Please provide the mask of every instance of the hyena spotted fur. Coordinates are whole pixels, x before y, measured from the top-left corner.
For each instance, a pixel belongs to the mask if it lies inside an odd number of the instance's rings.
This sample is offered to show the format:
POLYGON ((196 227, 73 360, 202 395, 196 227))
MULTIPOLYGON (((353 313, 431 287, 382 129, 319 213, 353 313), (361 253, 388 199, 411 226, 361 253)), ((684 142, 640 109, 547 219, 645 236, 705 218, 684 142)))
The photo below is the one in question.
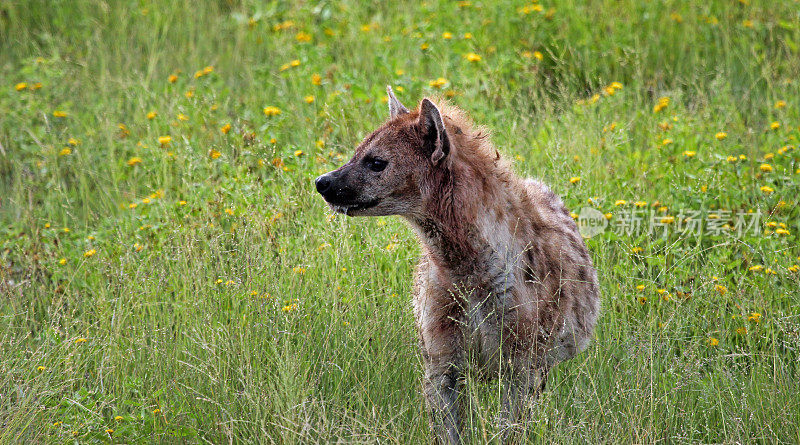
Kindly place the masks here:
POLYGON ((549 370, 558 363, 573 357, 587 347, 599 315, 599 286, 592 260, 577 227, 561 200, 542 182, 517 177, 490 142, 487 130, 473 125, 463 112, 439 99, 423 99, 417 110, 408 111, 388 88, 390 119, 358 145, 351 160, 341 167, 316 179, 316 188, 335 211, 351 216, 401 215, 418 234, 423 253, 416 271, 413 304, 424 365, 423 391, 430 411, 432 428, 439 443, 461 443, 462 428, 461 403, 466 366, 478 366, 476 375, 501 378, 503 390, 501 425, 505 435, 524 415, 524 410, 542 390, 549 370))

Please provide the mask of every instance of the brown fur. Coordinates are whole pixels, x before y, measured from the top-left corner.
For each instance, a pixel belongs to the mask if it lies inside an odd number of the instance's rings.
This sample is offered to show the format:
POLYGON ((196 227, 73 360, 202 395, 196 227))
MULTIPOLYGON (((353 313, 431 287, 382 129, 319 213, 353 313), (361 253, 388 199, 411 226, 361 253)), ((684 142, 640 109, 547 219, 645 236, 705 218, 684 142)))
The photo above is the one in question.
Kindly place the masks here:
POLYGON ((337 170, 318 178, 318 188, 335 209, 354 216, 400 214, 418 234, 423 253, 416 272, 413 303, 425 368, 423 388, 432 416, 432 426, 440 442, 460 443, 461 430, 459 402, 465 366, 476 363, 485 377, 501 377, 504 382, 504 430, 520 419, 520 409, 542 389, 547 373, 556 363, 571 358, 587 346, 599 313, 599 287, 592 261, 576 225, 559 198, 542 183, 518 178, 490 142, 488 130, 475 126, 463 112, 439 99, 422 103, 418 110, 408 112, 389 90, 392 118, 360 143, 352 160, 337 170), (373 172, 372 158, 388 161, 384 171, 373 172))

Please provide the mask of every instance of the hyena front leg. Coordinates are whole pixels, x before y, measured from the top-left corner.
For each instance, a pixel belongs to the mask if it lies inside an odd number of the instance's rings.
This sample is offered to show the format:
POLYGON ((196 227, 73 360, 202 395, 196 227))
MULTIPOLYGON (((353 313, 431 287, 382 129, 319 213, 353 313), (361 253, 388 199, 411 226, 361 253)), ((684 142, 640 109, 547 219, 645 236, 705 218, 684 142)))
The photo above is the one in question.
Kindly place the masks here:
POLYGON ((461 376, 461 364, 454 361, 441 362, 437 360, 426 360, 423 388, 430 415, 431 426, 438 444, 461 444, 461 403, 460 396, 464 385, 461 376))
POLYGON ((521 433, 522 429, 521 423, 530 417, 531 411, 537 399, 544 389, 548 372, 547 368, 541 368, 525 366, 507 369, 502 378, 502 408, 500 424, 502 442, 509 442, 516 433, 521 433))

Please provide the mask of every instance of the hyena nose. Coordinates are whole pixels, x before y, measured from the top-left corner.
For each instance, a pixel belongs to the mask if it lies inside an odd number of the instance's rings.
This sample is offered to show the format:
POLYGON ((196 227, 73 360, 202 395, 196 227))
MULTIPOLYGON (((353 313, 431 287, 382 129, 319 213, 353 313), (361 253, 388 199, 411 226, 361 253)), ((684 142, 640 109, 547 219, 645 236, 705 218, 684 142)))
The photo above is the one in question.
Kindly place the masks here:
POLYGON ((325 174, 316 178, 315 182, 316 188, 319 193, 324 195, 331 187, 332 181, 329 175, 325 174))

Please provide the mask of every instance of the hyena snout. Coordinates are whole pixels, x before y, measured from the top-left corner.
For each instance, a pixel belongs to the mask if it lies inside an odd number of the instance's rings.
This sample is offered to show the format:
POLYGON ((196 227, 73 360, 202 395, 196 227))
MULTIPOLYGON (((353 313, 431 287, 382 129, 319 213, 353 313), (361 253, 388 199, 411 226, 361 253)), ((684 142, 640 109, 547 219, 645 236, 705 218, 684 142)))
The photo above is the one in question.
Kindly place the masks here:
POLYGON ((354 186, 353 182, 347 173, 340 170, 336 170, 320 176, 315 180, 315 185, 317 190, 334 211, 350 215, 361 214, 365 210, 372 208, 381 201, 378 199, 366 199, 360 189, 354 186))
POLYGON ((318 177, 315 181, 315 185, 317 190, 329 204, 338 205, 348 205, 354 202, 357 194, 347 182, 345 177, 339 171, 332 171, 318 177))
POLYGON ((330 191, 333 180, 330 173, 327 173, 320 176, 315 179, 315 184, 317 191, 325 197, 326 193, 330 191))

